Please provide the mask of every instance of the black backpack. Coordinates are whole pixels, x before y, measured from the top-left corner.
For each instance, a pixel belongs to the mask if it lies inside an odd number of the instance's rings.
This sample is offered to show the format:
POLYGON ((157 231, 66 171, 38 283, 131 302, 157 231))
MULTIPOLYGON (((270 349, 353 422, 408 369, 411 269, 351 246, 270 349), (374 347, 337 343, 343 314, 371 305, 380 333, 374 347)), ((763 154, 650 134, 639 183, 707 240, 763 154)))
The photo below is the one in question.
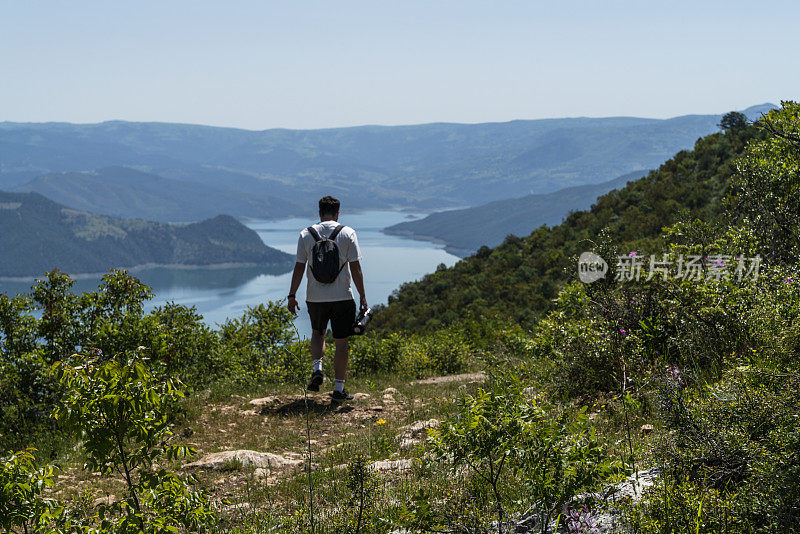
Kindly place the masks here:
POLYGON ((317 281, 324 284, 329 284, 335 281, 345 264, 340 264, 340 258, 338 246, 336 245, 335 240, 339 233, 345 227, 339 224, 333 231, 330 236, 326 238, 321 236, 313 227, 308 227, 308 231, 315 240, 315 243, 312 250, 311 267, 312 274, 317 281))

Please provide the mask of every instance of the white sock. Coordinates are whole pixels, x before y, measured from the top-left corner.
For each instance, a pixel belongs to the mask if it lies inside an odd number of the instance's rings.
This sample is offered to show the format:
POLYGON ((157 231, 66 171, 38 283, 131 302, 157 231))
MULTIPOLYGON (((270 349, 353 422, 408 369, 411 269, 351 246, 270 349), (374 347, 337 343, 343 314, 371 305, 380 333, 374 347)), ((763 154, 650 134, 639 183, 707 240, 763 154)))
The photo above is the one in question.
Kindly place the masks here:
POLYGON ((314 364, 313 371, 322 371, 322 359, 318 359, 320 360, 314 360, 314 364))
POLYGON ((334 385, 334 391, 338 392, 342 392, 344 389, 344 380, 336 379, 335 378, 334 385))

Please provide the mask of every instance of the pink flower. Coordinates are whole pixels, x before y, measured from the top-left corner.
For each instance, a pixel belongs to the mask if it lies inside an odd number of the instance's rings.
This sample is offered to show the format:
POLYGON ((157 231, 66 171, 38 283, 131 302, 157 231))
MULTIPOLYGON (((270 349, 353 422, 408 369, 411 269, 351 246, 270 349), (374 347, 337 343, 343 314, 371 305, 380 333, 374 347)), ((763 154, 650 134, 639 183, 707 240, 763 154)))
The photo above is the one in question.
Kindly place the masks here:
POLYGON ((633 251, 629 253, 629 257, 633 257, 637 256, 637 253, 634 251, 633 251))

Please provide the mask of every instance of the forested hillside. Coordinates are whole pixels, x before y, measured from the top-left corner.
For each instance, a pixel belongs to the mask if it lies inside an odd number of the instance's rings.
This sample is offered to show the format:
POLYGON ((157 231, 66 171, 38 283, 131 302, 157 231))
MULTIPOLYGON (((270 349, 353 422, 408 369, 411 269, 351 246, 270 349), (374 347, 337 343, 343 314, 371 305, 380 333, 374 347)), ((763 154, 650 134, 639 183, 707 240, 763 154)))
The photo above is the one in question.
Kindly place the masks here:
POLYGON ((448 252, 463 257, 473 254, 482 246, 496 247, 509 235, 522 236, 527 235, 541 225, 554 225, 559 223, 572 211, 588 209, 600 195, 624 186, 629 182, 645 175, 647 171, 635 171, 609 181, 598 184, 571 187, 547 194, 536 194, 508 200, 500 200, 474 207, 434 213, 422 219, 400 223, 384 229, 386 234, 398 235, 445 244, 448 252))
POLYGON ((222 215, 201 222, 184 225, 172 225, 141 220, 116 219, 66 208, 36 193, 0 193, 0 251, 0 277, 27 277, 38 276, 54 268, 73 274, 103 272, 107 269, 148 265, 205 266, 224 264, 253 265, 287 265, 287 270, 292 261, 289 255, 265 245, 257 234, 230 216, 222 215))
MULTIPOLYGON (((112 122, 84 125, 60 123, 33 124, 0 122, 0 189, 12 189, 42 175, 57 172, 93 171, 111 166, 126 166, 170 179, 199 183, 264 197, 314 200, 329 193, 342 199, 348 208, 405 208, 428 209, 479 204, 498 199, 514 198, 531 193, 548 193, 570 186, 597 183, 635 170, 653 168, 679 150, 690 146, 697 138, 716 131, 720 115, 690 115, 666 119, 648 119, 628 117, 521 120, 503 123, 461 124, 439 123, 403 126, 368 126, 314 130, 284 130, 253 131, 181 124, 112 122)), ((752 119, 773 106, 765 104, 744 111, 752 119)))
POLYGON ((600 197, 591 209, 571 213, 562 224, 551 227, 541 227, 525 237, 511 237, 493 249, 486 247, 450 268, 442 268, 418 281, 405 284, 389 297, 389 304, 377 314, 375 321, 382 331, 406 330, 426 331, 450 324, 463 317, 479 318, 494 314, 529 325, 549 307, 563 283, 577 276, 576 265, 577 255, 592 248, 600 238, 613 242, 621 251, 662 252, 661 229, 683 218, 712 222, 722 211, 722 198, 730 183, 732 159, 742 152, 746 143, 759 133, 750 125, 700 138, 692 150, 682 151, 643 178, 600 197))

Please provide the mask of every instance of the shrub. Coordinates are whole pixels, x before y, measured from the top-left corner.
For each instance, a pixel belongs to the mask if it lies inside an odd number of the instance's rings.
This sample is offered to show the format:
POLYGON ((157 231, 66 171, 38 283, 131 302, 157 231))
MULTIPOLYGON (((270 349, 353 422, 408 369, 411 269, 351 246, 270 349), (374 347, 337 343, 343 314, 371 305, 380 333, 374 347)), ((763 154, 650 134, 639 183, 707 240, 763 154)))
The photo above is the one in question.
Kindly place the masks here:
POLYGON ((467 397, 462 401, 461 410, 457 417, 443 423, 440 429, 431 431, 430 440, 439 458, 452 463, 453 468, 465 467, 486 486, 492 495, 499 522, 503 524, 506 514, 503 503, 507 501, 503 494, 504 480, 514 474, 525 489, 522 505, 532 505, 545 525, 559 514, 564 505, 580 490, 592 487, 615 472, 615 466, 597 440, 584 409, 575 413, 559 410, 541 399, 531 398, 526 399, 512 389, 504 388, 503 392, 480 390, 477 395, 467 397))
POLYGON ((192 479, 185 480, 161 467, 155 468, 155 461, 163 462, 194 453, 191 448, 167 442, 170 435, 167 412, 182 395, 180 382, 172 378, 158 379, 149 369, 139 353, 133 353, 116 360, 78 356, 67 362, 58 362, 53 367, 53 373, 68 391, 56 413, 59 421, 78 430, 81 435, 86 468, 105 474, 117 472, 123 474, 128 494, 126 499, 107 505, 102 504, 97 507, 97 515, 83 523, 96 524, 102 531, 172 533, 179 527, 193 531, 202 531, 213 522, 213 515, 203 492, 192 488, 192 479))
POLYGON ((248 379, 259 381, 283 381, 301 375, 303 363, 293 352, 286 350, 296 336, 291 314, 278 302, 270 302, 248 308, 240 318, 229 319, 220 327, 219 334, 224 358, 248 379))

